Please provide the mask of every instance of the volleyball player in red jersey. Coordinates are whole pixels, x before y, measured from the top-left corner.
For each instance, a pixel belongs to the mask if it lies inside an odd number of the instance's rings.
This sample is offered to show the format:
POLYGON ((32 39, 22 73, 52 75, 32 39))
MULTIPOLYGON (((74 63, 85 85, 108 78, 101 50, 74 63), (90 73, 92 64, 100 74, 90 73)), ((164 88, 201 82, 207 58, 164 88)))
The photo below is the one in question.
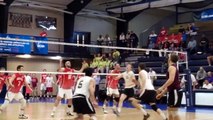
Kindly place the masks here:
MULTIPOLYGON (((41 90, 40 99, 41 99, 43 95, 43 98, 45 98, 46 88, 46 86, 45 82, 46 84, 46 79, 47 75, 48 74, 45 73, 41 74, 40 83, 40 92, 41 90)), ((43 72, 46 72, 48 70, 44 69, 43 68, 43 72)))
POLYGON ((179 116, 177 114, 177 108, 180 107, 182 99, 182 94, 183 96, 181 89, 179 77, 179 70, 177 69, 178 55, 174 54, 176 53, 171 53, 168 60, 168 64, 169 66, 167 74, 167 79, 168 79, 164 85, 160 87, 157 91, 158 94, 156 98, 159 99, 167 92, 169 93, 168 100, 169 120, 171 119, 180 120, 179 116))
MULTIPOLYGON (((7 75, 6 77, 5 73, 0 72, 0 94, 2 90, 5 83, 7 86, 7 75)), ((0 70, 1 71, 5 71, 5 68, 1 67, 0 70)))
MULTIPOLYGON (((20 91, 24 84, 32 91, 32 90, 26 81, 25 78, 24 74, 18 73, 18 72, 14 74, 13 74, 11 78, 9 80, 9 86, 8 91, 5 97, 5 100, 3 104, 0 108, 0 112, 1 112, 8 106, 9 102, 10 102, 14 99, 15 99, 21 102, 21 107, 19 115, 19 119, 28 119, 28 117, 24 115, 26 113, 24 113, 26 105, 26 100, 25 100, 23 95, 20 91)), ((24 68, 24 66, 22 65, 18 65, 17 67, 17 71, 22 71, 24 68)))
MULTIPOLYGON (((108 76, 107 77, 107 85, 106 83, 107 91, 107 97, 105 101, 104 100, 103 110, 105 114, 109 112, 106 111, 106 105, 110 99, 112 96, 113 98, 113 110, 116 110, 117 103, 119 102, 119 97, 120 93, 119 95, 118 84, 118 80, 114 78, 116 78, 116 75, 110 75, 108 76)), ((119 64, 115 64, 114 66, 114 70, 111 71, 111 74, 119 74, 120 72, 120 66, 119 64)))
MULTIPOLYGON (((69 116, 73 116, 72 111, 71 113, 72 101, 72 97, 74 85, 75 78, 74 75, 70 74, 65 74, 61 76, 63 77, 62 78, 59 85, 59 89, 58 93, 54 106, 53 110, 51 114, 52 117, 54 117, 56 110, 56 109, 59 104, 61 100, 64 96, 64 94, 67 100, 68 100, 68 104, 67 115, 69 116)), ((76 70, 71 68, 71 63, 70 61, 66 61, 65 63, 65 67, 62 67, 62 60, 60 60, 60 70, 59 70, 60 72, 71 73, 82 72, 84 68, 84 64, 86 63, 82 63, 82 67, 80 71, 76 71, 76 70)))

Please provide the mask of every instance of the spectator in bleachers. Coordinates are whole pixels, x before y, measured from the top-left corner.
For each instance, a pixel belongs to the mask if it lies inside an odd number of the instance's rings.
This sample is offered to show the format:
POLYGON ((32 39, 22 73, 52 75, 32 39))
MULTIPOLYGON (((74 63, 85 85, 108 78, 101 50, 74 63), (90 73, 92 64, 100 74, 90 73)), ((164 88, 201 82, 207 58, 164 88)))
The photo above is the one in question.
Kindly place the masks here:
POLYGON ((194 23, 190 23, 192 24, 188 24, 187 30, 187 34, 191 36, 197 35, 197 28, 196 28, 194 23))
POLYGON ((102 35, 99 35, 98 39, 97 37, 97 45, 102 45, 103 41, 104 41, 104 37, 102 35))
POLYGON ((208 51, 209 45, 209 41, 206 37, 205 34, 203 34, 201 40, 199 42, 199 47, 201 52, 203 53, 207 53, 208 51))
POLYGON ((210 70, 207 74, 207 77, 204 79, 209 81, 209 83, 213 83, 213 74, 210 70))
MULTIPOLYGON (((195 90, 197 88, 198 84, 198 83, 194 75, 192 73, 190 74, 192 83, 193 90, 195 90)), ((181 80, 181 87, 184 88, 185 88, 185 83, 188 81, 184 78, 186 77, 184 75, 181 80)))
POLYGON ((124 33, 122 32, 120 36, 119 37, 119 41, 121 42, 119 42, 122 47, 126 47, 126 38, 124 33))
POLYGON ((186 33, 185 28, 182 26, 180 26, 178 32, 184 34, 186 33))
MULTIPOLYGON (((186 54, 180 53, 179 54, 179 62, 183 62, 186 61, 186 54)), ((183 52, 183 48, 180 48, 180 52, 183 52)))
POLYGON ((207 74, 206 73, 206 72, 203 67, 200 67, 200 68, 197 73, 196 78, 198 81, 200 87, 204 86, 203 85, 203 83, 205 79, 207 74))
POLYGON ((152 41, 150 41, 148 47, 148 49, 154 49, 155 47, 155 43, 152 41))
POLYGON ((203 85, 202 88, 205 89, 213 89, 212 83, 211 85, 208 80, 205 80, 203 85))
POLYGON ((166 36, 168 33, 167 29, 163 26, 160 31, 159 36, 162 37, 166 36))
POLYGON ((131 46, 133 48, 137 48, 138 44, 138 36, 132 31, 130 32, 131 46))
POLYGON ((155 31, 152 31, 150 35, 149 36, 149 41, 155 44, 157 41, 157 33, 156 35, 155 31))
POLYGON ((152 79, 152 83, 155 81, 153 80, 157 80, 156 72, 151 68, 149 68, 148 76, 149 74, 151 81, 152 79))
POLYGON ((128 33, 126 35, 126 41, 127 47, 131 47, 131 41, 130 37, 131 33, 129 30, 128 33))
POLYGON ((207 59, 209 66, 211 66, 213 62, 213 55, 209 56, 208 55, 207 59))
POLYGON ((104 40, 105 41, 107 46, 112 46, 112 41, 109 35, 107 34, 106 33, 104 40))
POLYGON ((113 58, 113 62, 118 62, 120 58, 120 52, 119 51, 115 49, 113 52, 113 56, 112 54, 113 58))
POLYGON ((187 51, 189 54, 193 54, 197 52, 196 51, 197 41, 193 38, 195 37, 191 37, 191 38, 187 46, 187 51))

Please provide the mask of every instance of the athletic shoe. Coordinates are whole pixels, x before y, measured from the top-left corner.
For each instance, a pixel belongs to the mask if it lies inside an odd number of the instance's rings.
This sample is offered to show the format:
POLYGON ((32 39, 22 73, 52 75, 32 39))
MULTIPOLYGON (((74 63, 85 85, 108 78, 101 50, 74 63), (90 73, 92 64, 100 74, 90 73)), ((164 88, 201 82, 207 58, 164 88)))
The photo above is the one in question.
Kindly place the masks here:
POLYGON ((28 117, 23 114, 20 114, 19 117, 19 119, 28 119, 28 117))
POLYGON ((113 110, 113 112, 116 116, 117 115, 118 118, 120 116, 120 112, 117 111, 119 110, 113 110))
POLYGON ((67 116, 73 116, 75 115, 71 112, 67 112, 67 116))
POLYGON ((143 120, 147 120, 150 116, 150 114, 147 114, 146 116, 145 114, 143 120))
POLYGON ((103 109, 104 114, 108 114, 108 111, 105 109, 103 109))
POLYGON ((51 117, 54 117, 55 116, 53 111, 51 114, 51 117))

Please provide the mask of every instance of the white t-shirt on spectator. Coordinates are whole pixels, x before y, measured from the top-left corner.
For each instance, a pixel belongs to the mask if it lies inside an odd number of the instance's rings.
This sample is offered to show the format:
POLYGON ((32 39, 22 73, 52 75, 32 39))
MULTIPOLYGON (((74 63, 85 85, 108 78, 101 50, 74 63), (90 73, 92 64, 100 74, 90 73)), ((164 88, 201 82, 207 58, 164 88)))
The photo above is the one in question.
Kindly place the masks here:
MULTIPOLYGON (((192 73, 191 76, 192 83, 197 82, 195 77, 192 73)), ((182 83, 185 83, 186 81, 185 76, 183 76, 181 80, 182 83)))
POLYGON ((26 77, 25 75, 26 82, 29 84, 31 84, 32 81, 31 76, 27 75, 26 77))
POLYGON ((46 87, 53 87, 53 82, 54 84, 53 77, 51 76, 47 76, 46 79, 46 87))
POLYGON ((125 35, 120 35, 119 38, 119 40, 125 40, 125 35))
POLYGON ((212 84, 209 83, 208 85, 206 84, 204 84, 202 88, 211 89, 213 88, 212 84))

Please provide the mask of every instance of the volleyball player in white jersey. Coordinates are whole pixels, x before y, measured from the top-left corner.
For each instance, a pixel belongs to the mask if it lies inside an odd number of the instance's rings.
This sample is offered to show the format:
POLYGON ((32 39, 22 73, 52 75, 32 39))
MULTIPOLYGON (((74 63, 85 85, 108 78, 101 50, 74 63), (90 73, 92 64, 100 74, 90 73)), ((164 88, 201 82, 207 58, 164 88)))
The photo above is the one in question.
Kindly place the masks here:
POLYGON ((156 102, 156 96, 157 94, 152 83, 152 81, 146 70, 145 71, 146 65, 144 64, 139 64, 138 69, 139 73, 139 77, 138 80, 140 84, 140 94, 139 99, 144 102, 150 105, 152 109, 160 115, 163 119, 163 120, 167 120, 166 116, 165 115, 162 111, 162 110, 157 107, 156 102))
POLYGON ((123 105, 123 101, 126 99, 130 102, 131 102, 132 105, 139 110, 144 114, 144 120, 148 120, 147 119, 149 116, 149 114, 145 111, 134 97, 134 88, 136 85, 137 80, 136 82, 134 71, 133 73, 132 69, 132 65, 131 64, 127 64, 126 69, 126 71, 124 72, 116 78, 118 80, 122 78, 124 79, 125 83, 125 87, 124 91, 121 95, 121 97, 120 97, 117 111, 114 111, 115 114, 119 116, 119 114, 121 111, 121 109, 123 105))
POLYGON ((77 83, 76 86, 73 98, 74 113, 75 111, 77 114, 77 118, 76 116, 75 120, 83 120, 83 116, 84 114, 88 114, 91 117, 90 120, 97 120, 96 116, 95 115, 95 110, 93 106, 94 105, 98 105, 96 101, 94 93, 95 91, 95 80, 91 77, 93 73, 93 69, 91 68, 87 68, 84 70, 85 76, 80 78, 77 83), (92 103, 90 101, 91 99, 92 103))

